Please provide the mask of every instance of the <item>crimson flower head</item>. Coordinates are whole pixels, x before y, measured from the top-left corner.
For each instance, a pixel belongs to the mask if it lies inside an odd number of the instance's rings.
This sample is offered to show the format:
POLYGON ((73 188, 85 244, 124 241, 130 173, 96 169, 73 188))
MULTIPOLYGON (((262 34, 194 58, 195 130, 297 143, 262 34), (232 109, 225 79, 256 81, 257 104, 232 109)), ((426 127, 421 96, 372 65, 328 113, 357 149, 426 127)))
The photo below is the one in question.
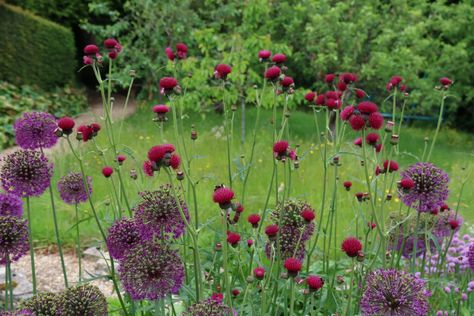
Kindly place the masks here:
POLYGON ((391 173, 391 172, 398 171, 399 167, 398 163, 392 160, 385 160, 383 164, 385 172, 387 171, 391 173))
POLYGON ((376 223, 372 222, 368 222, 367 224, 368 228, 370 228, 372 231, 375 227, 376 229, 376 223))
POLYGON ((342 92, 343 90, 344 92, 347 88, 347 84, 343 81, 339 81, 337 85, 337 89, 342 92))
POLYGON ((314 102, 316 103, 314 104, 321 106, 325 104, 325 94, 321 94, 317 96, 314 102))
POLYGON ((275 81, 280 77, 281 73, 281 69, 277 66, 272 66, 266 70, 265 75, 264 73, 265 78, 271 81, 275 81))
POLYGON ((240 293, 241 292, 237 289, 235 288, 231 291, 233 296, 235 297, 239 295, 240 293))
POLYGON ((231 205, 231 201, 234 197, 234 193, 231 189, 224 187, 219 187, 214 191, 213 196, 213 200, 214 202, 219 204, 219 206, 223 209, 227 209, 232 206, 231 205))
POLYGON ((324 80, 327 84, 328 82, 328 84, 333 82, 335 78, 335 74, 326 74, 324 80))
POLYGON ((188 47, 183 43, 177 43, 176 45, 176 49, 178 57, 178 59, 185 59, 187 57, 188 47))
POLYGON ((119 44, 117 40, 113 38, 109 38, 105 40, 104 43, 105 48, 110 49, 111 49, 115 48, 117 44, 119 44))
POLYGON ((350 84, 355 82, 359 80, 358 79, 357 76, 353 73, 342 73, 339 78, 339 80, 347 84, 350 84))
POLYGON ((254 228, 258 228, 258 225, 261 219, 260 215, 256 214, 252 214, 248 216, 248 221, 253 227, 254 228))
POLYGON ((448 88, 453 82, 452 80, 446 77, 443 77, 439 79, 439 82, 446 88, 448 88))
POLYGON ((310 275, 306 278, 306 282, 310 291, 314 292, 315 291, 319 291, 317 290, 321 289, 324 284, 324 280, 320 277, 315 275, 310 275))
POLYGON ((167 57, 170 61, 174 61, 175 57, 175 55, 172 48, 170 47, 166 47, 165 49, 165 53, 167 57))
POLYGON ((345 181, 343 184, 343 185, 347 191, 349 191, 352 185, 352 182, 350 181, 345 181))
POLYGON ((248 239, 247 242, 248 247, 251 247, 253 244, 253 240, 252 239, 248 239))
POLYGON ((99 48, 95 45, 92 44, 85 46, 83 52, 84 50, 84 54, 89 55, 95 55, 99 53, 99 48))
POLYGON ((366 95, 366 93, 361 89, 355 89, 355 94, 356 98, 361 99, 365 97, 366 95))
POLYGON ((400 188, 404 190, 404 191, 408 191, 412 189, 413 189, 414 185, 415 185, 414 181, 410 178, 404 178, 402 179, 401 179, 399 184, 400 188))
POLYGON ((261 62, 262 61, 269 59, 271 55, 271 52, 268 50, 261 50, 260 52, 259 50, 258 56, 261 62))
POLYGON ((452 230, 456 230, 460 225, 460 220, 456 219, 455 217, 454 219, 450 219, 448 223, 452 230))
POLYGON ((286 76, 280 81, 280 85, 283 87, 287 88, 293 85, 294 85, 294 81, 292 77, 286 76))
POLYGON ((280 159, 286 156, 288 152, 289 145, 287 141, 283 140, 276 142, 273 147, 273 151, 277 159, 280 159))
POLYGON ((362 139, 363 138, 359 137, 355 139, 353 143, 354 143, 355 146, 362 147, 362 139))
POLYGON ((304 97, 306 101, 310 102, 310 103, 314 102, 316 97, 316 93, 314 92, 310 91, 306 93, 304 97))
POLYGON ((308 208, 305 208, 300 214, 301 217, 308 223, 312 222, 315 218, 315 216, 314 211, 308 208))
POLYGON ((301 261, 295 258, 291 257, 291 258, 286 259, 284 263, 284 266, 290 276, 294 277, 301 271, 302 265, 301 261))
POLYGON ((366 143, 372 146, 376 146, 378 141, 381 139, 377 133, 368 133, 366 137, 366 143))
POLYGON ((177 170, 179 168, 181 161, 181 160, 180 156, 176 154, 172 154, 170 159, 169 162, 169 166, 175 170, 177 170))
POLYGON ((126 156, 122 155, 118 155, 116 158, 116 160, 120 165, 126 160, 126 156))
POLYGON ((226 64, 218 64, 215 68, 214 75, 216 79, 220 79, 224 80, 228 77, 226 76, 232 72, 232 67, 226 64))
POLYGON ((254 274, 255 278, 259 280, 263 280, 263 279, 265 275, 265 269, 262 267, 258 267, 254 269, 254 274))
POLYGON ((362 244, 357 238, 353 237, 347 237, 342 243, 341 247, 342 251, 346 253, 348 256, 352 258, 358 256, 359 253, 362 249, 362 244))
POLYGON ((178 155, 174 154, 175 148, 172 144, 164 144, 160 145, 157 145, 150 148, 148 152, 147 156, 151 164, 153 171, 158 171, 162 166, 167 167, 171 166, 174 170, 178 168, 180 163, 180 159, 178 155))
POLYGON ((229 232, 227 235, 227 242, 233 246, 234 247, 236 247, 240 241, 241 238, 239 234, 234 232, 229 232))
POLYGON ((449 206, 445 203, 440 206, 440 211, 443 212, 447 210, 450 210, 449 206))
POLYGON ((390 91, 394 88, 398 88, 402 81, 403 80, 402 77, 398 76, 392 76, 390 80, 387 84, 387 90, 390 91))
POLYGON ((63 134, 68 135, 70 135, 73 131, 75 124, 74 120, 71 118, 66 116, 58 120, 58 126, 61 130, 63 134))
POLYGON ((286 62, 287 59, 286 55, 281 53, 278 53, 273 56, 272 61, 277 64, 280 64, 286 62))
POLYGON ((178 85, 178 83, 176 79, 172 77, 162 77, 159 82, 160 92, 161 94, 166 95, 172 94, 175 89, 178 85))
POLYGON ((341 119, 348 122, 355 131, 361 130, 366 127, 370 127, 374 129, 380 129, 383 124, 383 119, 382 115, 378 112, 378 108, 376 104, 372 102, 367 101, 363 101, 355 106, 349 106, 344 109, 341 113, 341 119))
POLYGON ((279 230, 278 225, 274 224, 270 225, 268 225, 265 229, 265 234, 270 238, 268 239, 274 240, 277 235, 279 230))
POLYGON ((77 135, 77 139, 81 139, 85 142, 86 142, 96 136, 100 130, 100 125, 96 123, 93 123, 89 125, 83 125, 79 126, 77 130, 78 134, 77 135))
POLYGON ((109 166, 105 166, 107 167, 103 167, 102 172, 102 173, 104 176, 104 177, 108 178, 112 175, 113 171, 113 168, 109 166))
POLYGON ((104 45, 107 50, 109 50, 109 54, 108 55, 110 59, 113 59, 117 58, 122 49, 122 47, 116 39, 112 38, 109 38, 104 41, 104 45))
POLYGON ((211 296, 211 300, 216 302, 220 303, 222 302, 224 297, 222 293, 213 293, 211 296))

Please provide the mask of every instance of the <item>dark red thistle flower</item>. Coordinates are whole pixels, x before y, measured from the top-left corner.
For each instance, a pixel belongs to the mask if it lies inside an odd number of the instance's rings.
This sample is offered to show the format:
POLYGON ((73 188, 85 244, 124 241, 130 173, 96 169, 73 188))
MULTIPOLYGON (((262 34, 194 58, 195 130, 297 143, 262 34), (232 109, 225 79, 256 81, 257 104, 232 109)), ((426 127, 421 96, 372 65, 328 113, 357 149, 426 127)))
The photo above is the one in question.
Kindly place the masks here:
POLYGON ((343 252, 345 252, 348 256, 352 258, 357 256, 362 249, 362 244, 357 238, 353 237, 347 237, 342 243, 341 248, 343 252))
POLYGON ((234 232, 229 232, 227 235, 227 242, 233 246, 234 247, 236 247, 240 241, 241 238, 239 234, 234 232))
POLYGON ((353 143, 355 143, 353 144, 359 147, 362 147, 362 137, 359 137, 355 139, 353 143))
POLYGON ((92 139, 93 135, 93 132, 91 127, 90 126, 82 125, 80 126, 79 126, 77 130, 78 134, 78 137, 81 137, 84 142, 86 142, 91 139, 92 139))
POLYGON ((304 97, 306 101, 310 102, 311 103, 315 100, 316 94, 315 92, 310 91, 306 93, 304 97))
POLYGON ((75 125, 75 123, 73 119, 69 117, 66 116, 58 120, 58 126, 62 131, 64 134, 69 135, 73 132, 73 129, 75 125))
POLYGON ((379 176, 380 175, 382 171, 380 167, 380 166, 377 165, 375 169, 375 176, 379 176))
POLYGON ((376 145, 375 146, 376 153, 379 153, 382 149, 382 144, 380 143, 376 145))
POLYGON ((364 195, 365 194, 361 192, 357 192, 355 195, 356 197, 359 202, 362 202, 364 195))
POLYGON ((335 78, 335 74, 326 74, 324 80, 327 83, 331 83, 333 82, 335 78))
POLYGON ((457 219, 450 219, 448 223, 452 230, 456 230, 460 225, 460 221, 457 219))
POLYGON ((107 178, 111 176, 113 172, 113 168, 109 166, 105 166, 107 167, 103 167, 102 172, 103 176, 107 178))
POLYGON ((295 276, 301 271, 302 265, 301 261, 295 258, 292 257, 285 260, 284 265, 285 269, 287 270, 289 275, 293 277, 295 276))
POLYGON ((376 146, 378 141, 380 140, 380 138, 378 134, 374 133, 368 133, 366 137, 366 143, 372 146, 376 146))
POLYGON ((292 86, 290 85, 294 85, 294 81, 292 77, 286 76, 280 81, 280 85, 286 88, 292 86))
POLYGON ((170 47, 166 47, 165 49, 165 53, 168 59, 172 61, 174 61, 175 57, 175 55, 172 48, 170 47))
POLYGON ((384 119, 382 115, 378 112, 377 112, 370 114, 368 120, 369 126, 374 129, 380 129, 383 125, 384 119))
POLYGON ((286 155, 289 145, 287 141, 281 140, 283 141, 278 141, 274 144, 273 148, 273 152, 277 155, 281 156, 286 155))
POLYGON ((179 59, 185 59, 187 57, 188 47, 183 43, 178 43, 176 44, 176 48, 177 54, 179 59))
POLYGON ((272 61, 277 64, 284 63, 287 59, 286 55, 282 54, 283 53, 278 53, 273 56, 272 61))
POLYGON ((97 123, 91 123, 90 126, 92 130, 95 135, 93 136, 96 136, 97 132, 99 132, 101 130, 101 126, 97 123))
POLYGON ((448 87, 454 82, 450 79, 446 77, 443 77, 439 79, 439 81, 443 86, 448 87))
POLYGON ((253 244, 253 240, 252 239, 248 239, 247 242, 248 247, 251 247, 253 244))
POLYGON ((448 205, 447 204, 443 204, 440 208, 440 211, 443 212, 450 209, 448 205))
POLYGON ((345 91, 347 88, 347 84, 345 82, 341 81, 339 81, 337 85, 337 89, 340 91, 345 91))
POLYGON ((258 56, 261 61, 265 60, 269 58, 270 58, 271 54, 272 53, 268 50, 261 50, 260 52, 259 50, 258 56))
POLYGON ((398 76, 392 76, 389 82, 389 83, 391 86, 392 87, 398 87, 399 85, 402 81, 402 77, 398 76))
POLYGON ((270 225, 268 225, 265 229, 265 233, 269 238, 270 239, 274 239, 277 235, 279 230, 278 225, 274 224, 270 225))
POLYGON ((156 163, 160 162, 167 154, 170 154, 175 151, 175 147, 171 144, 162 144, 164 145, 159 145, 151 147, 147 155, 149 160, 156 163))
POLYGON ((364 102, 360 102, 357 106, 357 110, 362 113, 366 114, 370 114, 378 111, 378 108, 376 104, 372 102, 368 101, 362 101, 364 102))
POLYGON ((278 79, 281 73, 281 69, 277 66, 273 66, 269 68, 268 68, 265 73, 265 78, 269 80, 274 81, 278 79))
POLYGON ((215 68, 214 74, 217 80, 218 79, 222 79, 224 80, 228 77, 226 76, 232 72, 232 67, 226 64, 218 64, 215 68))
POLYGON ((392 160, 385 160, 383 164, 385 171, 391 172, 398 171, 399 167, 398 163, 392 160))
POLYGON ((108 49, 114 49, 118 43, 119 42, 115 39, 113 38, 109 38, 104 41, 104 46, 108 49))
POLYGON ((325 103, 325 95, 323 94, 321 94, 317 96, 315 100, 315 104, 318 105, 324 105, 325 103))
POLYGON ((169 166, 176 170, 179 168, 181 161, 180 156, 176 154, 173 154, 170 159, 169 164, 169 166))
POLYGON ((305 221, 309 223, 315 219, 315 215, 313 210, 309 209, 304 209, 300 214, 300 215, 305 221))
POLYGON ((213 301, 221 303, 223 301, 224 295, 221 293, 214 293, 212 294, 210 299, 213 301))
POLYGON ((115 51, 110 51, 108 54, 109 58, 112 59, 116 59, 118 57, 118 53, 115 51))
POLYGON ((160 90, 161 94, 168 94, 172 93, 175 88, 177 87, 178 83, 176 79, 172 77, 162 77, 159 82, 160 90))
POLYGON ((340 99, 326 98, 325 105, 330 109, 339 109, 341 105, 341 103, 340 99))
POLYGON ((317 290, 321 289, 324 284, 324 280, 320 277, 315 275, 308 275, 306 279, 306 282, 310 291, 314 292, 315 291, 319 291, 317 290))
POLYGON ((219 205, 222 209, 226 209, 230 207, 231 205, 231 201, 234 197, 234 193, 231 189, 224 187, 220 187, 215 190, 213 194, 213 200, 214 202, 219 204, 219 205))
POLYGON ((352 186, 352 182, 350 181, 345 181, 343 184, 343 185, 348 192, 352 186))
POLYGON ((365 97, 366 95, 366 94, 363 90, 359 89, 355 89, 355 94, 356 98, 361 99, 365 97))
POLYGON ((365 127, 366 123, 364 119, 361 116, 357 115, 351 115, 349 119, 349 123, 351 126, 353 130, 357 131, 361 130, 365 127))
POLYGON ((248 218, 248 222, 255 228, 257 228, 259 223, 261 219, 260 215, 256 214, 250 214, 248 218))
POLYGON ((126 156, 122 155, 118 155, 116 158, 116 161, 120 164, 121 164, 126 160, 126 156))
POLYGON ((83 52, 84 50, 84 54, 89 55, 95 55, 99 53, 99 48, 95 45, 92 44, 85 46, 83 52))
POLYGON ((244 206, 239 202, 237 202, 234 207, 235 212, 238 213, 242 213, 244 210, 244 206))
POLYGON ((356 75, 352 73, 344 73, 340 75, 339 80, 347 84, 350 84, 357 81, 358 79, 356 75))
POLYGON ((159 114, 164 114, 168 112, 169 112, 169 107, 165 105, 159 104, 161 105, 157 105, 153 106, 153 112, 159 114))
POLYGON ((401 178, 400 184, 399 184, 402 189, 407 191, 412 189, 414 186, 414 181, 410 178, 403 178, 402 180, 401 178))
POLYGON ((376 224, 373 222, 369 222, 367 223, 368 229, 369 227, 372 231, 375 227, 376 229, 376 224))
POLYGON ((153 176, 154 172, 153 167, 153 163, 150 161, 148 160, 143 163, 143 167, 142 168, 144 172, 147 176, 153 176))
POLYGON ((259 280, 263 280, 263 279, 265 275, 265 269, 262 267, 258 267, 254 269, 254 274, 255 278, 259 280))
POLYGON ((239 290, 235 288, 236 289, 234 289, 231 291, 233 296, 235 297, 239 295, 240 293, 240 291, 239 290))

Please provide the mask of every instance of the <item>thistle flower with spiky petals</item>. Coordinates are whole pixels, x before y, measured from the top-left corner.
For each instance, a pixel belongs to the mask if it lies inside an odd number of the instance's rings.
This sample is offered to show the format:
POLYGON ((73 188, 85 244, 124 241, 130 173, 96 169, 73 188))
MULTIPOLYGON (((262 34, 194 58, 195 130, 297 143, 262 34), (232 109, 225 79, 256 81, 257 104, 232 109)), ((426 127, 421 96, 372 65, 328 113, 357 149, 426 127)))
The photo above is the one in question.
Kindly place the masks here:
POLYGON ((47 158, 40 152, 31 150, 19 150, 5 157, 0 172, 0 180, 3 188, 7 191, 17 195, 25 197, 30 196, 39 196, 49 187, 51 178, 53 173, 53 164, 49 162, 47 158))
POLYGON ((12 216, 21 217, 23 213, 23 202, 21 198, 16 195, 5 192, 5 193, 0 192, 0 216, 12 216))
POLYGON ((442 206, 448 197, 449 192, 448 187, 449 178, 446 172, 431 163, 419 162, 409 167, 401 173, 402 178, 410 178, 414 183, 414 187, 407 192, 405 191, 399 191, 400 197, 404 204, 414 208, 420 212, 429 212, 442 206))
POLYGON ((61 295, 59 299, 58 315, 79 316, 104 316, 108 315, 108 308, 107 301, 103 293, 95 286, 89 284, 85 284, 69 288, 64 292, 61 295))
POLYGON ((15 136, 16 141, 19 146, 24 149, 28 149, 49 148, 54 146, 57 142, 58 138, 55 133, 57 126, 56 120, 54 116, 48 113, 42 112, 26 112, 19 118, 18 118, 14 124, 15 136))
POLYGON ((145 191, 140 194, 142 200, 134 207, 135 219, 140 231, 142 237, 146 239, 150 239, 154 236, 160 238, 164 237, 167 238, 171 237, 178 238, 184 233, 185 225, 180 213, 179 206, 189 221, 189 216, 186 204, 180 197, 179 199, 180 207, 177 202, 172 192, 170 185, 161 185, 157 191, 145 191))
POLYGON ((88 197, 92 192, 91 181, 91 177, 87 177, 87 185, 89 192, 88 194, 87 192, 83 178, 81 173, 71 172, 59 179, 57 186, 61 198, 65 203, 70 204, 76 204, 87 201, 88 197))
POLYGON ((130 295, 133 300, 141 300, 145 299, 154 300, 166 297, 170 294, 177 294, 182 285, 184 277, 184 266, 176 251, 172 249, 167 245, 156 241, 150 240, 138 244, 125 254, 118 269, 121 282, 126 292, 130 295))
POLYGON ((221 301, 210 298, 209 299, 203 300, 192 305, 188 307, 188 309, 181 315, 186 316, 220 316, 235 315, 234 311, 231 308, 224 304, 221 301))
POLYGON ((43 292, 45 293, 39 293, 25 301, 21 303, 20 308, 23 309, 28 310, 34 313, 34 315, 49 316, 58 316, 58 310, 60 299, 60 295, 53 293, 43 292))
POLYGON ((11 262, 17 261, 19 259, 28 252, 29 248, 27 220, 13 216, 0 216, 0 264, 6 264, 7 258, 11 262))
POLYGON ((367 316, 376 315, 411 316, 420 316, 427 315, 429 307, 428 300, 429 293, 425 287, 425 282, 415 275, 393 269, 380 269, 370 273, 366 278, 365 282, 366 286, 360 303, 362 314, 367 316))
POLYGON ((122 218, 114 223, 108 230, 108 236, 106 240, 107 247, 112 258, 119 260, 122 259, 126 252, 131 249, 135 246, 142 241, 140 233, 139 228, 134 219, 122 218))

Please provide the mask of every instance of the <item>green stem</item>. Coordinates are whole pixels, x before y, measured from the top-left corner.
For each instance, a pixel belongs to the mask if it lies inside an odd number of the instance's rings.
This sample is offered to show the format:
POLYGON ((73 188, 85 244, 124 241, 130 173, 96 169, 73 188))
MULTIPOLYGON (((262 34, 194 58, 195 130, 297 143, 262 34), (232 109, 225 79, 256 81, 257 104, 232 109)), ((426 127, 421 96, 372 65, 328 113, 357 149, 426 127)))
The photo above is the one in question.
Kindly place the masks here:
POLYGON ((82 254, 80 238, 80 230, 79 225, 80 225, 78 208, 78 204, 76 202, 75 204, 75 208, 76 226, 76 241, 77 249, 76 251, 78 260, 79 272, 79 283, 83 282, 82 281, 82 254))
POLYGON ((30 251, 31 267, 32 277, 33 295, 37 295, 37 285, 36 276, 35 261, 35 257, 33 239, 32 230, 31 215, 31 211, 30 200, 28 196, 24 199, 26 200, 27 212, 28 223, 29 245, 30 251))
POLYGON ((223 263, 224 281, 224 285, 225 289, 224 290, 226 294, 225 297, 225 301, 227 302, 228 306, 232 307, 231 295, 230 292, 228 264, 228 250, 227 233, 228 229, 227 218, 227 213, 231 210, 229 209, 225 209, 222 218, 222 222, 223 244, 222 242, 223 250, 223 263))
POLYGON ((294 306, 295 292, 294 287, 295 281, 292 277, 290 280, 291 283, 290 288, 290 296, 291 294, 290 303, 290 316, 294 315, 293 314, 294 306))
POLYGON ((437 127, 434 135, 433 139, 426 161, 430 161, 431 155, 435 145, 439 131, 441 126, 443 115, 444 106, 446 97, 445 93, 443 91, 442 96, 441 105, 438 117, 437 127))

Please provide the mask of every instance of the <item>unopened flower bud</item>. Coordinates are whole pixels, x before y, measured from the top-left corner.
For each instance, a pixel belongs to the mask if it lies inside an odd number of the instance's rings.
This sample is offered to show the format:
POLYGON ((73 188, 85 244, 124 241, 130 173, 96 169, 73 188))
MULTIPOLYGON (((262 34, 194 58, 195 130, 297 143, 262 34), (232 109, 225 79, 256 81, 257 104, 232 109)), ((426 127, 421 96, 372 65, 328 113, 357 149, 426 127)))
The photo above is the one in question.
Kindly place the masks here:
POLYGON ((386 199, 388 201, 392 200, 392 194, 387 194, 386 199))
POLYGON ((56 128, 56 131, 55 129, 54 133, 57 137, 61 137, 63 136, 63 132, 60 128, 56 128))
POLYGON ((221 243, 217 243, 215 246, 215 251, 221 251, 222 247, 222 244, 221 243))
POLYGON ((130 178, 134 180, 136 180, 138 178, 137 173, 135 169, 131 169, 130 172, 130 178))
POLYGON ((191 132, 191 138, 192 140, 196 140, 198 136, 197 133, 197 131, 193 130, 191 132))
POLYGON ((363 252, 364 251, 359 251, 357 257, 357 261, 362 262, 365 260, 365 256, 363 252))
POLYGON ((136 71, 134 70, 130 70, 129 72, 129 76, 133 78, 134 77, 136 77, 136 71))
POLYGON ((398 144, 399 140, 399 136, 395 134, 394 133, 391 137, 390 143, 393 145, 394 145, 398 144))
POLYGON ((387 121, 386 125, 385 126, 385 132, 389 133, 393 131, 394 122, 392 121, 387 121))
POLYGON ((297 169, 299 168, 300 164, 299 160, 295 160, 294 164, 294 168, 297 169))
POLYGON ((181 181, 184 180, 184 175, 183 171, 178 171, 177 174, 177 180, 181 181))
POLYGON ((344 282, 344 277, 342 275, 338 275, 336 279, 339 284, 343 284, 344 282))
POLYGON ((236 110, 237 112, 237 105, 233 104, 231 107, 231 111, 235 112, 236 110))
POLYGON ((76 135, 76 139, 80 141, 83 139, 82 132, 78 132, 76 135))

